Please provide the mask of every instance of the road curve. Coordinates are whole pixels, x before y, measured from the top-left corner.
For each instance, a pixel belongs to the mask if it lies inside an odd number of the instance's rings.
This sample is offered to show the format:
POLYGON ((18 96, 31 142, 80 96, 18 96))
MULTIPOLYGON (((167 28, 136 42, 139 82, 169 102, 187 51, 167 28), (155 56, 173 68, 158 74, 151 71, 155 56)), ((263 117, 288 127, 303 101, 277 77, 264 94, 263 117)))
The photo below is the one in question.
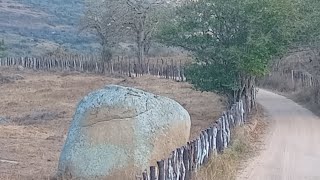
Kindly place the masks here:
POLYGON ((250 160, 248 165, 240 174, 237 180, 320 180, 320 118, 311 113, 311 112, 292 101, 284 97, 265 90, 260 89, 257 98, 259 103, 263 106, 267 113, 270 124, 270 129, 266 135, 265 146, 259 155, 250 160))

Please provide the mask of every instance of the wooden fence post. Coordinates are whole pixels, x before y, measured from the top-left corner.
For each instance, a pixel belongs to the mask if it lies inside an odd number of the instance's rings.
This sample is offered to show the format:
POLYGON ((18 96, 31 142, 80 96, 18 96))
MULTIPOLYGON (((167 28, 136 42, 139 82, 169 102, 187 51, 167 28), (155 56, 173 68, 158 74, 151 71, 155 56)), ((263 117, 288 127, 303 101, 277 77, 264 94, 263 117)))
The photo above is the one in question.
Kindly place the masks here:
POLYGON ((183 179, 188 180, 191 178, 191 170, 192 172, 190 161, 189 161, 191 158, 191 154, 190 143, 188 143, 187 146, 184 147, 183 156, 183 161, 185 168, 185 178, 183 179))
POLYGON ((157 180, 156 169, 156 167, 155 166, 151 166, 150 169, 150 180, 157 180))
POLYGON ((165 175, 166 177, 165 170, 165 162, 166 161, 162 160, 157 162, 159 174, 158 175, 158 180, 165 180, 165 175))
POLYGON ((166 178, 169 179, 173 179, 174 175, 173 174, 173 165, 172 163, 173 159, 173 155, 171 152, 171 154, 167 161, 166 174, 166 178))
POLYGON ((147 170, 145 170, 142 175, 143 175, 143 180, 149 180, 149 179, 148 175, 147 170))

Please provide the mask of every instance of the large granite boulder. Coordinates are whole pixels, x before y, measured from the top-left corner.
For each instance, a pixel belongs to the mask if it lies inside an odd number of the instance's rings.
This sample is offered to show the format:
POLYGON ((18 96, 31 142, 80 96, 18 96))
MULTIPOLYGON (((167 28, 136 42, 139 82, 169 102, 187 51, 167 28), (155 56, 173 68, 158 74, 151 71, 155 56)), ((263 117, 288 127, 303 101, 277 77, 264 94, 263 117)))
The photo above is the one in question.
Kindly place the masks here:
POLYGON ((64 146, 60 156, 58 171, 58 177, 70 177, 78 179, 105 179, 116 180, 135 179, 135 175, 147 168, 151 165, 155 165, 156 161, 166 157, 176 148, 186 144, 189 138, 191 122, 188 112, 178 103, 168 98, 159 96, 136 89, 113 85, 111 85, 91 93, 82 99, 77 108, 64 146))

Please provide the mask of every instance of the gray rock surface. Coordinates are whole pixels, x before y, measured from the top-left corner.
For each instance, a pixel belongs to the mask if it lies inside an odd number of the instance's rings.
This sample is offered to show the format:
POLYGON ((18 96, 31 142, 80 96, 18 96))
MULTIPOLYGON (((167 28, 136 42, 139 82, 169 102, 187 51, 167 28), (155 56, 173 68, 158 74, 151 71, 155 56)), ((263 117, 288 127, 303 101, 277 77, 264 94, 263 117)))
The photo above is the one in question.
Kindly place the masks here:
POLYGON ((176 148, 186 144, 189 138, 191 122, 188 112, 178 103, 168 98, 159 96, 136 89, 113 85, 111 85, 91 93, 82 99, 77 108, 64 146, 60 156, 58 171, 58 177, 68 176, 73 178, 88 179, 134 179, 135 175, 151 165, 155 165, 156 161, 166 157, 176 148))
POLYGON ((16 68, 20 71, 23 71, 24 69, 24 67, 20 65, 16 68))
POLYGON ((10 120, 9 118, 0 116, 0 125, 4 125, 9 124, 10 120))

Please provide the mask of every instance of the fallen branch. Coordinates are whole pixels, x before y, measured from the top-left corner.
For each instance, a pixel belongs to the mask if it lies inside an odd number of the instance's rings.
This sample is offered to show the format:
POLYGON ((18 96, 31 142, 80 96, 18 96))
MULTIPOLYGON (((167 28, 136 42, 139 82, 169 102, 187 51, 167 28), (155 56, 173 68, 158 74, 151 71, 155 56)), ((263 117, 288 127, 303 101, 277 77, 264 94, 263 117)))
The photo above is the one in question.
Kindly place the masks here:
POLYGON ((18 162, 17 161, 13 161, 9 160, 0 159, 0 163, 5 163, 18 164, 18 162))

